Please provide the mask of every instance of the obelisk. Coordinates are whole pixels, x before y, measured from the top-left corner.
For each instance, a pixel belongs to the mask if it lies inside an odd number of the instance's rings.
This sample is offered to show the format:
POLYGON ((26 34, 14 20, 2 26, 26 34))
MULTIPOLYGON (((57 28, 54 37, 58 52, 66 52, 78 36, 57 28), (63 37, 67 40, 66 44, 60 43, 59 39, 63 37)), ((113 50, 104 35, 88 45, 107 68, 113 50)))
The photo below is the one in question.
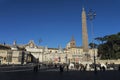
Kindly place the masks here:
POLYGON ((87 28, 86 17, 86 13, 83 7, 82 10, 82 42, 83 52, 88 52, 88 48, 89 50, 88 45, 88 37, 87 28))

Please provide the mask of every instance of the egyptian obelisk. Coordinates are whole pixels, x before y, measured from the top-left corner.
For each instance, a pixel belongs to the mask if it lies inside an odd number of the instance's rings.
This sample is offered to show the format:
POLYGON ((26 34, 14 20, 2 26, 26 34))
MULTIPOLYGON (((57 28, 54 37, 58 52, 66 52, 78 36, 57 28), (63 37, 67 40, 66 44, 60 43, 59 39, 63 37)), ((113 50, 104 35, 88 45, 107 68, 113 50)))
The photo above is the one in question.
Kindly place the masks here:
POLYGON ((86 13, 83 7, 82 10, 82 42, 83 52, 88 52, 88 48, 89 50, 88 45, 88 37, 87 28, 86 17, 86 13))

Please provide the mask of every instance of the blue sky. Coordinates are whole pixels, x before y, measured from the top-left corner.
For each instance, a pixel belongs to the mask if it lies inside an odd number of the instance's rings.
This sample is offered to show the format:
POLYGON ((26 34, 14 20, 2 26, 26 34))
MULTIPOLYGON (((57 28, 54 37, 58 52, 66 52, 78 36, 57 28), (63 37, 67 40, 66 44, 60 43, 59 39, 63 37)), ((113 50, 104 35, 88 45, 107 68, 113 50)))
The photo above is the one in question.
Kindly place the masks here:
MULTIPOLYGON (((91 9, 95 10, 97 15, 95 19, 93 21, 94 33, 94 37, 99 37, 120 32, 120 6, 120 0, 0 0, 0 43, 12 44, 14 40, 16 40, 18 44, 25 44, 29 42, 29 40, 34 40, 34 42, 38 45, 51 47, 56 48, 60 45, 63 47, 67 46, 66 45, 70 40, 72 36, 74 36, 77 46, 81 46, 82 44, 82 33, 81 28, 82 30, 81 23, 81 14, 83 3, 87 14, 90 8, 91 9), (39 39, 42 39, 42 41, 39 45, 39 39)), ((92 39, 90 21, 87 21, 88 33, 89 39, 89 41, 90 43, 92 39)))

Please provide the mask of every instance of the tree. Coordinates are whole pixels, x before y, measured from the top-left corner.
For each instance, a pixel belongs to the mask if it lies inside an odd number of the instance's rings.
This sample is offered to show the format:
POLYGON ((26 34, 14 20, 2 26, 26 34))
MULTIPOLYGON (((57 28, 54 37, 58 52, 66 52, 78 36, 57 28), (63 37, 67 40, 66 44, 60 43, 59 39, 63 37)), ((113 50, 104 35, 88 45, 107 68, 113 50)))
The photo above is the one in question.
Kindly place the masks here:
POLYGON ((100 43, 103 44, 105 40, 105 37, 98 37, 94 39, 96 40, 100 43))
POLYGON ((99 37, 95 38, 95 40, 100 41, 101 41, 101 44, 98 45, 98 56, 101 56, 101 59, 120 59, 120 31, 119 33, 105 36, 103 37, 99 37))
POLYGON ((90 48, 92 49, 93 48, 97 48, 97 44, 95 43, 89 43, 90 48))

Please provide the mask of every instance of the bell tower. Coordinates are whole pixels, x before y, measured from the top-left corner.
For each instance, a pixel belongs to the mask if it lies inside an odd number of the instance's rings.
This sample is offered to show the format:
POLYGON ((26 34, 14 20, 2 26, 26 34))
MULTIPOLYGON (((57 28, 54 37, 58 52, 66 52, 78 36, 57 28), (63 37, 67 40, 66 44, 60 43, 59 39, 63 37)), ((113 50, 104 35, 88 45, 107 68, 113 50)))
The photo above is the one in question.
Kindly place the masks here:
POLYGON ((70 46, 71 48, 76 47, 76 42, 73 36, 72 37, 70 42, 70 46))

